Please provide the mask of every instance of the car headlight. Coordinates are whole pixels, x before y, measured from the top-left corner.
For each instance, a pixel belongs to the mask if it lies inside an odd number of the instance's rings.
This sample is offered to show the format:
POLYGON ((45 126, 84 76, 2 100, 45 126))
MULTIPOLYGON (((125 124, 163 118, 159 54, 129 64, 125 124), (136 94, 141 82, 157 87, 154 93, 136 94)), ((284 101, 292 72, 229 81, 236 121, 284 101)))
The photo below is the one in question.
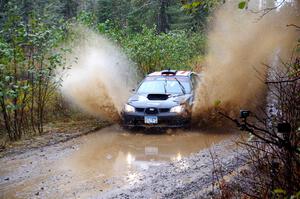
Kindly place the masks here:
POLYGON ((179 105, 179 106, 172 107, 170 110, 170 112, 177 113, 182 113, 185 109, 183 105, 179 105))
POLYGON ((133 106, 126 104, 125 104, 124 108, 124 112, 135 112, 135 108, 133 106))

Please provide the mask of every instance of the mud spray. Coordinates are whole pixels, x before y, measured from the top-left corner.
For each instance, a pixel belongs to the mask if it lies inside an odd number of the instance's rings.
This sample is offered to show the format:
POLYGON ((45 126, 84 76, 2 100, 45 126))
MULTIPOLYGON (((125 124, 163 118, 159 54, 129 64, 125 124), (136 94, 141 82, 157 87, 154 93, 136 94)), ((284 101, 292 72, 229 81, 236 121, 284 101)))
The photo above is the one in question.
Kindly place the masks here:
POLYGON ((88 29, 83 27, 78 27, 73 30, 76 37, 75 41, 70 46, 72 52, 67 56, 66 65, 69 69, 64 72, 62 82, 61 91, 66 98, 76 106, 86 112, 95 116, 114 121, 119 120, 119 114, 125 101, 126 101, 130 94, 130 90, 136 85, 137 79, 137 72, 134 63, 129 60, 121 51, 119 48, 103 36, 99 35, 88 29))
POLYGON ((223 5, 216 11, 208 37, 208 49, 205 66, 203 69, 203 78, 197 90, 196 101, 193 113, 194 122, 200 123, 207 122, 217 115, 216 111, 221 110, 233 116, 237 114, 240 109, 248 109, 253 110, 264 103, 266 95, 264 82, 268 68, 262 63, 267 64, 271 63, 274 56, 278 56, 283 60, 287 59, 294 48, 300 33, 295 30, 295 28, 287 27, 288 24, 297 24, 300 20, 297 2, 287 3, 278 9, 271 12, 260 19, 261 13, 252 13, 261 6, 261 1, 250 1, 249 10, 241 10, 237 8, 238 1, 229 1, 223 5))

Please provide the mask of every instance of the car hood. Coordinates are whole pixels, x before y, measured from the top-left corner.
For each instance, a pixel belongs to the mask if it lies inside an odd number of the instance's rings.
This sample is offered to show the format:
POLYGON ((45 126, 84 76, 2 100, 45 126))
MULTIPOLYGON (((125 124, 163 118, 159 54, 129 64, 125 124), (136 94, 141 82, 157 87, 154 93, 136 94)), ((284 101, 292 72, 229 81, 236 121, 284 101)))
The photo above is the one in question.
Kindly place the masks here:
POLYGON ((191 95, 192 94, 177 95, 179 94, 173 95, 175 94, 167 94, 169 95, 163 94, 134 94, 129 98, 127 103, 137 108, 145 108, 149 107, 162 108, 169 108, 185 103, 190 99, 191 95))

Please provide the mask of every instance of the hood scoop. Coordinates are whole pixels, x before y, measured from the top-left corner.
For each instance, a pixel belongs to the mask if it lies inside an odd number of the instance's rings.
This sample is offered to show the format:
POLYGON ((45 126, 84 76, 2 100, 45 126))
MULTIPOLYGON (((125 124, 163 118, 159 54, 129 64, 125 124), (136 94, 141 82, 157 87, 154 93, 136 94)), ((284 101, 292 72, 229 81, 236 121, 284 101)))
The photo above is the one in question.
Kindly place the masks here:
POLYGON ((169 97, 169 95, 167 94, 148 94, 147 98, 150 100, 167 100, 169 97))

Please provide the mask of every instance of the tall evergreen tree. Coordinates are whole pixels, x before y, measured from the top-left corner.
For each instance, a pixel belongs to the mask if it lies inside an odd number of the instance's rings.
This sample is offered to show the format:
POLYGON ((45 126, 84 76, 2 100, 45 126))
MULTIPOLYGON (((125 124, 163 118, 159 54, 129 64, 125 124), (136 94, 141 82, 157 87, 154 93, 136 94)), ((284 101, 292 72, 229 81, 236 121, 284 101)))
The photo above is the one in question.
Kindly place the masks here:
POLYGON ((66 0, 62 1, 62 13, 64 17, 64 18, 69 19, 76 16, 78 11, 79 4, 77 0, 66 0))

